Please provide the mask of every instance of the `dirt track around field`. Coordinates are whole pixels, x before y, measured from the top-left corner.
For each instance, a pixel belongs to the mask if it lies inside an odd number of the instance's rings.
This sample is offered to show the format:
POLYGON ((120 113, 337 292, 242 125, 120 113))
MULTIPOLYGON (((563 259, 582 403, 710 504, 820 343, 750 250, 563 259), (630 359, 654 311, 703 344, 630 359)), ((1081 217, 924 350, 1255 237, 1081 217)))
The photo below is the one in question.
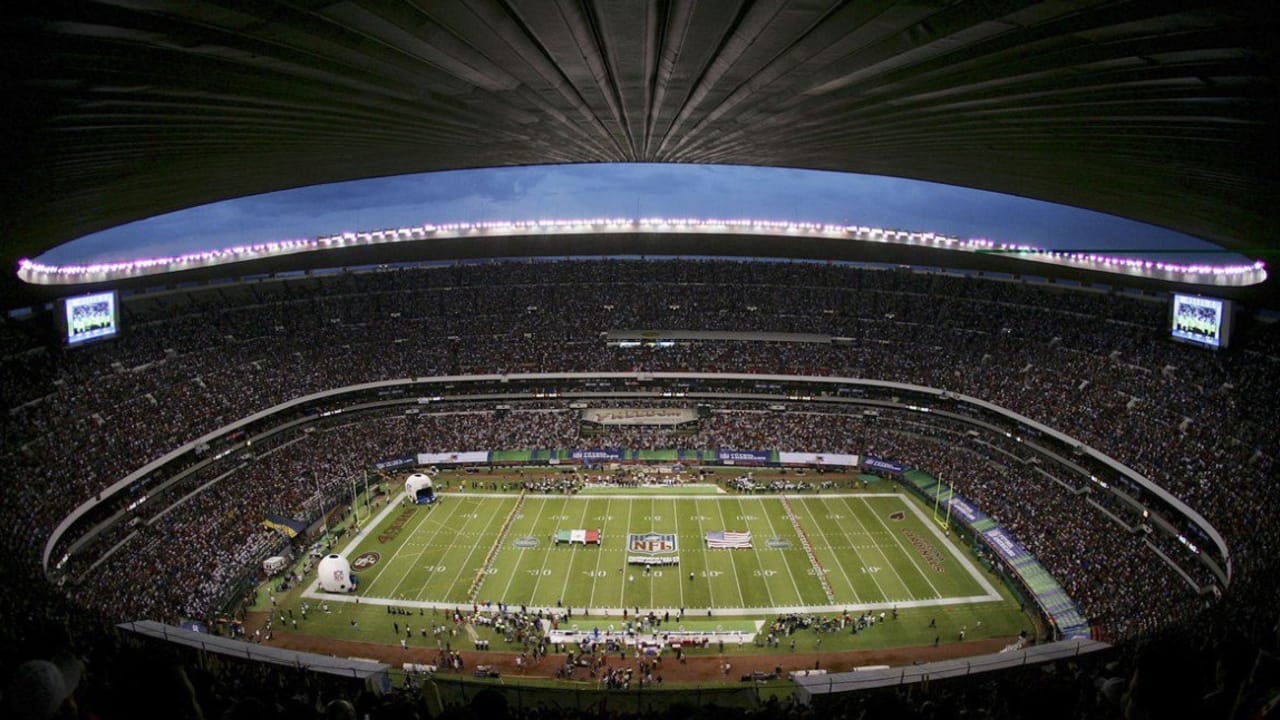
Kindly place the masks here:
MULTIPOLYGON (((994 653, 1017 641, 1017 637, 1008 637, 944 643, 936 647, 932 646, 837 652, 805 653, 780 651, 776 654, 753 654, 735 655, 728 646, 724 654, 686 655, 684 662, 677 662, 671 654, 666 654, 654 674, 662 676, 664 684, 679 683, 692 684, 713 681, 738 681, 742 676, 755 672, 773 673, 780 667, 784 676, 792 671, 818 668, 831 672, 845 672, 861 666, 874 665, 904 666, 919 662, 927 662, 994 653), (727 673, 724 667, 727 662, 730 666, 727 673)), ((406 649, 383 643, 331 639, 286 633, 277 635, 267 644, 271 646, 338 657, 355 657, 380 661, 399 669, 406 663, 435 664, 440 656, 436 649, 410 646, 406 649)), ((507 679, 522 677, 552 679, 566 661, 566 654, 551 654, 521 670, 516 664, 517 652, 461 650, 464 666, 460 673, 469 677, 477 664, 489 665, 507 679)), ((610 667, 637 667, 639 659, 630 654, 623 661, 614 653, 609 660, 610 667)), ((250 634, 265 622, 267 613, 250 613, 245 626, 250 634)), ((576 670, 575 679, 588 679, 586 668, 576 670)))

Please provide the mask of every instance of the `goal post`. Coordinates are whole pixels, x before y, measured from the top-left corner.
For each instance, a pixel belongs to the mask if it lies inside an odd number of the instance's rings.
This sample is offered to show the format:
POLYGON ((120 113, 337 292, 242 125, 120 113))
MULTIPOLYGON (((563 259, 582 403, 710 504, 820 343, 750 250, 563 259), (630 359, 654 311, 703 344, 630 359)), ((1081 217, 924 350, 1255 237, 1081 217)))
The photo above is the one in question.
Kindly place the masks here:
POLYGON ((933 510, 933 520, 945 531, 949 531, 952 504, 951 499, 954 493, 953 486, 947 485, 940 476, 938 480, 938 485, 935 491, 935 500, 933 510), (945 514, 945 518, 939 516, 939 504, 945 488, 947 494, 947 498, 945 514))

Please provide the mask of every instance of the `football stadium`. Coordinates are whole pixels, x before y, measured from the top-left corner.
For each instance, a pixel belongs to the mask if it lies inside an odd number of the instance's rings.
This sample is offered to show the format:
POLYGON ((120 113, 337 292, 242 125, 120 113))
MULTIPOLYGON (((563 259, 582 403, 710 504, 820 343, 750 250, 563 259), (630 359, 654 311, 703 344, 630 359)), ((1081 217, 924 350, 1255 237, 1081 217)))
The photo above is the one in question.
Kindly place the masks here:
POLYGON ((1279 496, 1280 328, 1272 269, 1277 183, 1276 35, 1267 4, 729 2, 355 3, 103 3, 22 5, 7 24, 3 265, 4 557, 0 716, 19 718, 530 718, 1259 718, 1280 707, 1279 496), (103 260, 61 263, 41 254, 96 232, 194 206, 327 183, 426 172, 599 163, 705 164, 867 173, 1005 193, 1137 220, 1213 243, 1197 257, 1168 246, 1119 251, 1083 237, 1067 248, 804 217, 550 216, 386 224, 214 248, 163 247, 140 257, 122 243, 103 260))

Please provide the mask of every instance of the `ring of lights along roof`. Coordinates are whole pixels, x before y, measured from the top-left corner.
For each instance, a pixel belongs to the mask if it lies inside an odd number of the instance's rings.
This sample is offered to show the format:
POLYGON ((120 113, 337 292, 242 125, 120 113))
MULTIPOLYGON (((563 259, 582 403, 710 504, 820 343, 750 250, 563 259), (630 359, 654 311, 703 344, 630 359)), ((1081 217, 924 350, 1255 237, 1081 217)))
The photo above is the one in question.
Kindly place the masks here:
POLYGON ((1183 264, 1103 254, 1060 251, 1024 244, 998 243, 982 238, 963 239, 934 232, 920 232, 862 226, 753 219, 597 218, 457 223, 343 233, 312 238, 265 242, 171 256, 92 264, 49 265, 26 259, 20 261, 18 275, 26 282, 39 285, 69 285, 113 281, 308 252, 393 243, 427 242, 439 239, 519 237, 535 235, 564 236, 595 234, 731 234, 804 239, 820 238, 918 247, 972 254, 997 254, 1025 261, 1140 278, 1209 285, 1238 287, 1262 283, 1268 277, 1262 260, 1246 264, 1183 264))

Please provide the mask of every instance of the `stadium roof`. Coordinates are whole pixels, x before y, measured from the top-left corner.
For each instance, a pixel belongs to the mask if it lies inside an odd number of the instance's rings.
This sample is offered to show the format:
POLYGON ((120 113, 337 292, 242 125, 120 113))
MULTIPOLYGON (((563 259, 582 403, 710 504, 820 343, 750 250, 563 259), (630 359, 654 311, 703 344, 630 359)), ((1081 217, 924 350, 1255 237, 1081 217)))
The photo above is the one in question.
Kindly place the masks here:
MULTIPOLYGON (((1195 234, 1258 258, 1280 245, 1272 228, 1280 195, 1280 113, 1275 48, 1280 46, 1272 3, 1256 0, 1229 2, 999 2, 780 0, 769 2, 658 0, 435 0, 410 4, 372 0, 230 3, 114 0, 99 2, 24 2, 8 5, 3 46, 5 165, 0 193, 0 263, 12 270, 17 260, 102 228, 215 200, 324 182, 421 171, 519 164, 624 161, 757 164, 887 174, 1011 193, 1113 213, 1195 234)), ((5 270, 5 292, 17 286, 5 270)))

